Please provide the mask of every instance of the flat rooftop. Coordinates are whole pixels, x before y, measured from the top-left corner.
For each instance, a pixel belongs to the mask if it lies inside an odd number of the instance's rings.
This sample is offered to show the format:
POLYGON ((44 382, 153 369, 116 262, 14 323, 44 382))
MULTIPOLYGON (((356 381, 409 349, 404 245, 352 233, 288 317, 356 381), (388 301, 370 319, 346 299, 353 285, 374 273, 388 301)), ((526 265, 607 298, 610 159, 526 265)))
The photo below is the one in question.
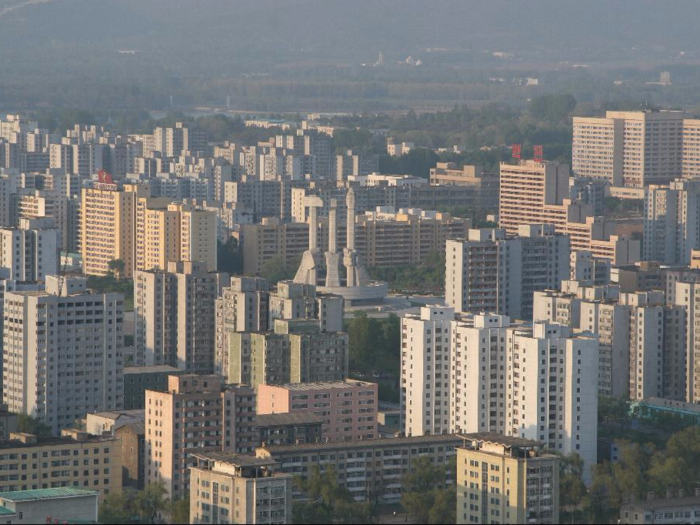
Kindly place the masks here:
POLYGON ((297 444, 293 445, 277 445, 261 447, 257 450, 264 449, 274 456, 276 453, 280 454, 309 451, 336 450, 341 450, 361 448, 372 448, 398 446, 424 445, 434 445, 460 443, 462 439, 458 434, 447 434, 443 435, 423 436, 417 436, 393 438, 382 438, 351 441, 297 444))
POLYGON ((483 442, 497 444, 512 448, 527 448, 540 447, 543 445, 536 441, 526 439, 512 436, 507 436, 495 433, 490 433, 487 432, 483 433, 461 434, 458 436, 466 440, 483 442))
POLYGON ((310 391, 332 389, 344 389, 350 387, 370 387, 376 385, 375 383, 360 380, 348 379, 344 381, 332 381, 308 383, 291 383, 279 385, 275 385, 277 387, 295 391, 310 391))
POLYGON ((191 455, 201 460, 224 463, 238 467, 260 467, 273 465, 276 463, 267 458, 259 458, 252 455, 238 454, 231 452, 209 452, 205 453, 192 453, 191 455))
POLYGON ((257 415, 255 419, 255 425, 259 427, 269 427, 289 425, 312 424, 322 424, 323 420, 322 418, 310 412, 298 412, 294 413, 288 413, 266 414, 257 415))
POLYGON ((78 488, 70 487, 19 491, 0 493, 0 499, 15 502, 20 502, 66 498, 71 498, 93 496, 99 496, 100 492, 78 488))
POLYGON ((124 375, 131 374, 140 374, 163 373, 184 373, 184 371, 174 367, 166 365, 153 365, 155 366, 132 367, 124 367, 124 375))

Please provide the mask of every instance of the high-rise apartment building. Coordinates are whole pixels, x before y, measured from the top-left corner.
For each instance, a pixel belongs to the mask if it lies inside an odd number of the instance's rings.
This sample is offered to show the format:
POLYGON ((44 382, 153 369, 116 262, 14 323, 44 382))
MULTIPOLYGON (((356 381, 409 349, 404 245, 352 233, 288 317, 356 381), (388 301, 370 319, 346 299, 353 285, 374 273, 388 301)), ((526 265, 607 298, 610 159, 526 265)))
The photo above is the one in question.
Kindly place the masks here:
POLYGON ((259 385, 257 389, 257 414, 306 414, 310 413, 319 416, 323 422, 323 438, 329 441, 347 441, 378 438, 377 412, 378 408, 378 384, 348 379, 344 381, 275 385, 259 385))
POLYGON ((52 218, 40 218, 38 219, 20 219, 18 228, 6 228, 0 229, 0 267, 10 268, 10 278, 19 281, 44 281, 46 276, 58 274, 60 267, 60 252, 61 232, 56 227, 52 218))
POLYGON ((215 330, 216 346, 215 372, 220 374, 225 375, 218 367, 224 363, 225 359, 224 354, 228 352, 229 344, 229 334, 236 332, 256 332, 268 330, 270 324, 269 319, 269 284, 266 279, 255 277, 231 277, 229 286, 222 288, 221 293, 215 302, 216 314, 215 330))
POLYGON ((89 413, 121 409, 123 404, 123 331, 124 297, 119 294, 96 294, 87 292, 85 278, 48 276, 46 280, 46 292, 6 292, 5 297, 3 394, 4 401, 12 412, 30 414, 47 424, 54 432, 69 427, 89 413))
POLYGON ((401 405, 404 424, 404 431, 407 436, 416 436, 440 434, 450 429, 451 325, 454 318, 454 307, 422 307, 419 315, 402 317, 401 380, 401 405))
POLYGON ((484 523, 518 524, 523 523, 534 523, 553 524, 559 522, 559 457, 545 452, 543 445, 535 441, 487 433, 463 435, 464 445, 457 448, 457 524, 484 523))
POLYGON ((516 164, 502 163, 500 169, 500 186, 499 217, 500 225, 510 235, 517 235, 519 226, 531 224, 542 224, 553 225, 557 233, 570 236, 571 251, 586 251, 599 258, 610 259, 615 264, 632 264, 640 259, 640 243, 617 234, 617 227, 614 223, 596 215, 596 209, 600 207, 600 197, 601 189, 595 181, 583 182, 569 178, 569 167, 555 162, 524 160, 516 164))
POLYGON ((12 214, 15 225, 19 226, 20 219, 52 218, 56 228, 60 231, 61 237, 60 250, 68 252, 74 252, 78 241, 77 237, 78 227, 78 201, 62 195, 51 195, 39 190, 29 194, 16 194, 12 196, 12 214))
POLYGON ((275 471, 279 467, 274 460, 227 453, 197 453, 192 455, 196 463, 191 469, 190 514, 190 523, 199 524, 237 523, 256 524, 285 524, 292 523, 292 475, 275 471))
POLYGON ((575 117, 573 126, 572 169, 579 176, 605 178, 611 185, 642 188, 652 184, 665 184, 682 175, 684 128, 684 113, 679 111, 655 111, 649 110, 628 112, 616 111, 608 111, 605 118, 587 118, 575 117))
POLYGON ((510 398, 509 385, 510 358, 507 349, 507 330, 512 326, 508 316, 481 314, 468 319, 457 319, 452 322, 450 400, 450 432, 495 432, 503 435, 507 430, 507 403, 510 398))
POLYGON ((116 184, 96 183, 91 187, 84 187, 82 191, 81 212, 81 244, 83 263, 83 272, 87 275, 105 275, 110 271, 109 262, 119 260, 124 262, 124 277, 131 278, 135 267, 135 256, 136 230, 135 223, 137 198, 149 194, 146 187, 135 185, 125 185, 120 189, 116 184))
POLYGON ((404 319, 402 338, 402 389, 404 413, 404 429, 407 435, 447 432, 494 432, 546 442, 549 448, 566 454, 576 452, 584 459, 588 480, 591 466, 596 463, 596 440, 598 381, 598 342, 591 333, 572 333, 567 326, 540 322, 523 324, 512 324, 506 316, 484 314, 454 318, 450 310, 424 306, 420 316, 411 316, 404 319))
POLYGON ((227 451, 241 454, 252 453, 257 445, 257 433, 254 427, 255 411, 255 392, 247 387, 225 387, 221 377, 204 375, 169 376, 168 392, 147 391, 145 413, 146 483, 163 482, 170 498, 174 500, 182 498, 190 488, 190 467, 196 465, 192 453, 222 452, 227 451))
POLYGON ((222 355, 224 361, 216 364, 229 382, 249 384, 255 387, 262 384, 302 383, 346 380, 348 376, 348 334, 341 332, 321 332, 319 321, 306 319, 284 320, 277 319, 274 324, 274 331, 257 333, 233 333, 229 335, 230 349, 222 355))
POLYGON ((679 265, 686 266, 690 264, 692 251, 700 248, 700 180, 679 180, 672 181, 668 186, 651 186, 647 189, 645 199, 644 236, 644 260, 657 262, 668 265, 679 265))
POLYGON ((136 216, 135 270, 166 269, 169 262, 194 261, 206 263, 210 271, 215 271, 217 266, 217 227, 215 212, 198 209, 191 205, 172 202, 168 197, 154 198, 142 198, 137 199, 136 216))
POLYGON ((342 297, 335 294, 317 293, 315 286, 291 281, 279 281, 276 292, 270 294, 269 315, 271 327, 273 327, 275 319, 289 320, 300 319, 317 319, 322 332, 342 332, 344 328, 344 301, 342 297))
POLYGON ((568 237, 554 233, 554 227, 550 225, 531 225, 519 227, 520 237, 508 239, 504 230, 492 229, 470 230, 467 240, 448 240, 446 258, 446 303, 460 312, 491 312, 506 315, 516 319, 532 319, 532 298, 535 291, 558 287, 561 281, 568 278, 570 272, 569 263, 570 254, 568 237))
POLYGON ((227 274, 208 272, 205 262, 169 262, 167 270, 137 271, 134 277, 135 337, 137 365, 169 365, 193 373, 207 374, 214 372, 216 311, 215 302, 221 289, 227 282, 227 274))

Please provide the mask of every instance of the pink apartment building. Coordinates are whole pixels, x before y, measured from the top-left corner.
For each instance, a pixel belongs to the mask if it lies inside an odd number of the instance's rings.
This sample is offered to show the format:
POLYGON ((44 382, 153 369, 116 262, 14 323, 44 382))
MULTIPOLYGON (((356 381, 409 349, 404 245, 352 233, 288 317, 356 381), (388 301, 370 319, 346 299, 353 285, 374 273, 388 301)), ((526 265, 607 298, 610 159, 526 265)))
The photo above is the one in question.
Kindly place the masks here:
POLYGON ((257 395, 257 414, 308 412, 316 414, 323 419, 323 439, 327 441, 344 441, 379 438, 377 417, 378 399, 378 384, 348 379, 344 381, 274 385, 259 385, 257 395))

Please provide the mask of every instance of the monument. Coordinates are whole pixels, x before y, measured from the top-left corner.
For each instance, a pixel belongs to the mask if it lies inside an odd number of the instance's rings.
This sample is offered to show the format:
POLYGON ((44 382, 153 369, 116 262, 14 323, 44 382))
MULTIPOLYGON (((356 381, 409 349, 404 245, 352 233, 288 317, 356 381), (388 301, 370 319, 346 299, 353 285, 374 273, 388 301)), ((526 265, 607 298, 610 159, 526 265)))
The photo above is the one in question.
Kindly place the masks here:
POLYGON ((328 251, 323 255, 318 245, 318 209, 324 205, 322 199, 317 196, 305 197, 304 205, 309 208, 309 249, 303 254, 301 263, 294 279, 295 283, 315 285, 319 292, 333 294, 342 296, 348 305, 382 303, 388 293, 387 282, 372 281, 362 263, 355 247, 355 196, 353 188, 348 190, 346 199, 347 211, 347 242, 342 254, 338 252, 337 227, 337 201, 333 199, 330 206, 328 223, 329 229, 328 251))

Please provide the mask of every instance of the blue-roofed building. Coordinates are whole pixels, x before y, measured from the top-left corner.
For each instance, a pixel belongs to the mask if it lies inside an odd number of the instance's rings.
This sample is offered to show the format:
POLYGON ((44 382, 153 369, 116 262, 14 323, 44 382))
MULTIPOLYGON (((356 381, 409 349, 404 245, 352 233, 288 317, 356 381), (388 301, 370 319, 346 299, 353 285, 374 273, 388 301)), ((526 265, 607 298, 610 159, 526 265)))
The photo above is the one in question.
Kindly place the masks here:
POLYGON ((0 524, 45 523, 98 523, 98 504, 100 493, 97 491, 71 487, 5 492, 0 493, 0 524))

